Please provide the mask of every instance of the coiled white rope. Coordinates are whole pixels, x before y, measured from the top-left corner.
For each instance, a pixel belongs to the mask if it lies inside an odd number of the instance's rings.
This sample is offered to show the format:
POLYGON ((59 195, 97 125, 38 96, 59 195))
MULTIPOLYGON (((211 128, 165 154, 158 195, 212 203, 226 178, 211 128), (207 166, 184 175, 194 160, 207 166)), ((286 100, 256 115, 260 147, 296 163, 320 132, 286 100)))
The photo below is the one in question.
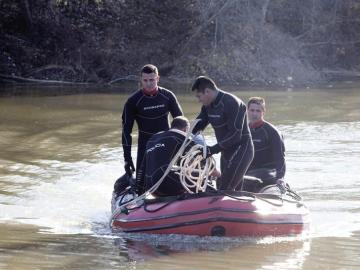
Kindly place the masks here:
POLYGON ((215 161, 213 157, 209 157, 205 160, 206 154, 206 146, 197 144, 193 146, 183 155, 180 158, 179 166, 173 168, 179 175, 181 183, 187 192, 191 193, 195 193, 204 192, 210 183, 209 177, 216 167, 215 161))

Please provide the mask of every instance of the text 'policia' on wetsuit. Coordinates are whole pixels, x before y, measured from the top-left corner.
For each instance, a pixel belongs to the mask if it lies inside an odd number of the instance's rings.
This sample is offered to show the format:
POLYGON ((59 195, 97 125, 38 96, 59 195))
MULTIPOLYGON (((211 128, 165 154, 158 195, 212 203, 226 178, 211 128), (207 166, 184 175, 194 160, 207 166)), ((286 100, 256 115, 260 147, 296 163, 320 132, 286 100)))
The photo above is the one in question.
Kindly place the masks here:
MULTIPOLYGON (((180 149, 186 138, 186 133, 188 130, 190 125, 188 119, 182 116, 180 116, 173 119, 171 123, 171 127, 169 130, 157 133, 151 137, 146 146, 146 153, 141 165, 140 173, 137 175, 136 186, 138 192, 142 193, 148 190, 160 180, 164 174, 173 158, 180 149)), ((170 171, 166 176, 159 187, 153 194, 157 196, 169 196, 178 195, 185 192, 185 188, 181 184, 178 172, 170 171)), ((191 142, 184 151, 188 151, 195 142, 191 142)))

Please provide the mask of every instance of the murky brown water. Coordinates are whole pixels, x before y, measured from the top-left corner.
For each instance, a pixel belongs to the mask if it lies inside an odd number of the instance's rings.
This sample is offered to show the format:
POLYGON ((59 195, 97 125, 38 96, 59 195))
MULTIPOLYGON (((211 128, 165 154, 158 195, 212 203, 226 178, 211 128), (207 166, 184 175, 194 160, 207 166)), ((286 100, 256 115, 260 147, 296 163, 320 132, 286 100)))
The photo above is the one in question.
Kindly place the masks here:
MULTIPOLYGON (((300 238, 287 237, 256 239, 203 238, 176 236, 112 235, 107 224, 110 214, 110 199, 113 182, 123 171, 120 125, 122 106, 128 95, 116 94, 79 94, 73 95, 0 97, 0 269, 231 269, 358 269, 360 265, 360 108, 360 88, 353 84, 322 89, 307 89, 292 91, 243 91, 235 93, 245 101, 252 95, 264 96, 267 100, 268 113, 266 118, 278 126, 285 133, 287 153, 287 180, 303 197, 312 212, 312 225, 310 234, 300 238)), ((201 107, 190 94, 177 94, 187 116, 192 119, 201 107)), ((206 133, 209 141, 214 140, 210 128, 206 133)))

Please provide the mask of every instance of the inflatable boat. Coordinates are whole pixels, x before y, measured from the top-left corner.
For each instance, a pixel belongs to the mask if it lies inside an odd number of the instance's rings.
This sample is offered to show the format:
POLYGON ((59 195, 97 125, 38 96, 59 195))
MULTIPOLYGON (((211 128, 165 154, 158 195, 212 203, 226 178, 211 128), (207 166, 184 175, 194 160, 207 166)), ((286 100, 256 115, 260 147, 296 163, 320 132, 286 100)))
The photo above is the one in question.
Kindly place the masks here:
POLYGON ((194 194, 185 194, 180 196, 145 199, 132 204, 128 202, 124 207, 119 199, 114 200, 113 211, 110 222, 112 232, 166 234, 177 234, 207 236, 223 236, 227 237, 297 235, 301 233, 309 227, 309 211, 297 194, 289 191, 276 194, 270 193, 253 193, 241 191, 237 192, 214 191, 194 194))

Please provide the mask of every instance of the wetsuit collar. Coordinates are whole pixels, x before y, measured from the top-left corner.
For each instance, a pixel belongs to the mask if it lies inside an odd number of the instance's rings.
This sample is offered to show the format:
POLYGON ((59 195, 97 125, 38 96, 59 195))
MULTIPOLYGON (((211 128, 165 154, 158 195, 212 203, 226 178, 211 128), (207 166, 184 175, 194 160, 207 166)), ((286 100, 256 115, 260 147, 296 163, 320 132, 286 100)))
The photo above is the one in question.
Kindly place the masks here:
POLYGON ((168 130, 182 135, 186 137, 186 132, 181 131, 183 130, 175 129, 172 129, 168 130))
POLYGON ((220 101, 222 94, 221 95, 221 90, 219 89, 218 88, 215 99, 214 100, 210 105, 211 106, 217 106, 220 101))
POLYGON ((143 94, 145 94, 147 96, 152 96, 156 95, 158 91, 158 87, 155 88, 149 91, 147 91, 144 89, 142 89, 143 94))
POLYGON ((258 122, 250 123, 249 126, 250 128, 254 129, 260 127, 264 124, 264 121, 260 119, 261 120, 256 121, 258 122))

